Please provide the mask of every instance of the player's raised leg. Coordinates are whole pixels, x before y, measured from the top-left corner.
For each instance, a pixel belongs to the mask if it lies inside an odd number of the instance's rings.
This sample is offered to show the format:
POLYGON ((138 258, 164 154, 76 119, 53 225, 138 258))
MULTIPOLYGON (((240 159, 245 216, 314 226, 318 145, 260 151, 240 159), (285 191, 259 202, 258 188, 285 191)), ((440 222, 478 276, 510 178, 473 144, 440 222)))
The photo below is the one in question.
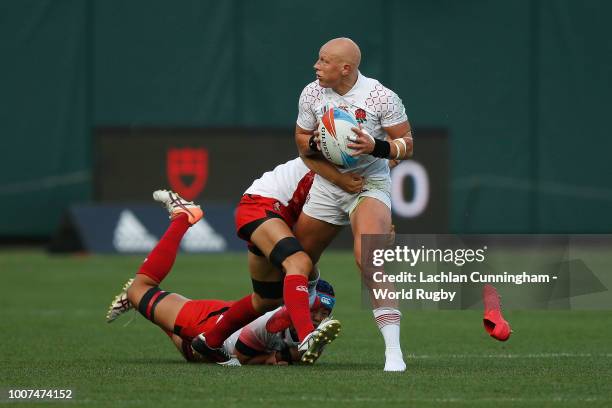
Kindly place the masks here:
POLYGON ((111 322, 128 310, 135 306, 147 318, 167 330, 172 330, 176 315, 187 300, 182 296, 161 290, 158 286, 170 271, 175 261, 181 240, 189 227, 199 221, 203 215, 202 211, 198 205, 187 201, 171 191, 159 190, 153 193, 153 198, 165 205, 170 215, 171 222, 168 228, 158 243, 143 262, 135 278, 128 280, 122 291, 114 300, 107 315, 107 321, 111 322))
MULTIPOLYGON (((372 281, 364 275, 364 269, 361 262, 361 234, 387 234, 391 229, 391 213, 389 207, 381 201, 372 197, 364 197, 360 202, 351 215, 351 222, 354 239, 354 252, 355 260, 365 283, 371 285, 372 281)), ((385 371, 404 371, 406 367, 401 350, 400 339, 400 327, 401 313, 398 308, 397 301, 383 300, 378 301, 371 297, 374 317, 384 339, 385 343, 385 371)))

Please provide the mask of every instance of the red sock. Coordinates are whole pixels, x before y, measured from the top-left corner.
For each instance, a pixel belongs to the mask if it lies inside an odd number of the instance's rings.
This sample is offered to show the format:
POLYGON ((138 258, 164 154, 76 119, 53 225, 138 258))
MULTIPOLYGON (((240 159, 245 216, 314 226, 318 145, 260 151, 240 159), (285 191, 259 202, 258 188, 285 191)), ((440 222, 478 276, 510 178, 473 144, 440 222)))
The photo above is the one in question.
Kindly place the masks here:
MULTIPOLYGON (((278 311, 273 314, 266 324, 266 330, 271 333, 277 333, 282 331, 290 327, 292 323, 291 318, 288 311, 286 306, 282 306, 278 311)), ((321 299, 317 296, 314 301, 310 308, 311 311, 315 310, 321 307, 321 299)))
POLYGON ((311 320, 309 305, 308 282, 307 277, 300 275, 287 275, 284 280, 284 301, 292 321, 293 325, 297 332, 299 340, 302 341, 308 334, 314 330, 314 327, 311 320))
POLYGON ((152 250, 139 269, 138 274, 143 274, 149 277, 159 283, 165 278, 170 271, 174 263, 180 242, 190 225, 186 214, 181 214, 172 220, 168 228, 153 250, 152 250))
POLYGON ((233 303, 229 309, 223 314, 223 318, 216 324, 212 330, 205 334, 207 344, 211 347, 216 348, 221 347, 224 341, 233 333, 251 322, 261 315, 253 308, 252 301, 252 295, 251 294, 233 303))
POLYGON ((485 329, 491 336, 501 341, 507 341, 512 332, 509 323, 504 318, 501 311, 500 297, 495 287, 489 284, 485 284, 483 290, 483 301, 485 308, 483 321, 485 329))

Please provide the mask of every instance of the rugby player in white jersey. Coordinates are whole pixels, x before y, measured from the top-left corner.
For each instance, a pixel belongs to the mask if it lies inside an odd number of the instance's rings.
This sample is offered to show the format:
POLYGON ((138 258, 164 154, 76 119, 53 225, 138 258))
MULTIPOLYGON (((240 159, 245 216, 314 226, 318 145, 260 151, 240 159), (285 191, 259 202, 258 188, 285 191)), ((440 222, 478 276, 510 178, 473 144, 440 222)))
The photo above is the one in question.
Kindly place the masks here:
MULTIPOLYGON (((344 225, 351 225, 354 238, 354 257, 366 284, 371 283, 364 275, 361 263, 361 234, 387 234, 391 227, 390 173, 387 160, 402 160, 412 156, 413 144, 411 129, 401 99, 392 91, 376 80, 365 76, 358 71, 361 55, 358 45, 348 38, 338 38, 329 41, 321 47, 315 66, 316 80, 305 87, 300 96, 295 136, 300 153, 309 167, 317 172, 309 196, 294 231, 315 265, 323 251, 344 225), (361 192, 351 194, 318 174, 331 165, 317 151, 317 127, 323 113, 331 107, 338 107, 355 116, 360 126, 354 129, 355 139, 350 146, 360 161, 349 170, 364 177, 364 186, 361 192)), ((372 300, 374 317, 385 340, 385 371, 404 371, 406 367, 400 347, 400 313, 395 302, 372 300)))
MULTIPOLYGON (((301 211, 315 175, 303 164, 301 157, 278 166, 255 181, 244 193, 235 214, 237 235, 248 243, 248 261, 253 287, 252 293, 233 303, 214 327, 196 337, 192 343, 193 349, 211 360, 221 363, 229 361, 230 357, 222 345, 231 334, 260 316, 284 303, 300 341, 299 350, 305 363, 315 363, 322 342, 340 328, 338 322, 328 321, 315 329, 310 319, 309 300, 309 289, 316 285, 317 274, 310 259, 291 230, 301 211)), ((321 174, 348 191, 360 191, 363 178, 350 173, 343 173, 334 168, 325 168, 321 174)))

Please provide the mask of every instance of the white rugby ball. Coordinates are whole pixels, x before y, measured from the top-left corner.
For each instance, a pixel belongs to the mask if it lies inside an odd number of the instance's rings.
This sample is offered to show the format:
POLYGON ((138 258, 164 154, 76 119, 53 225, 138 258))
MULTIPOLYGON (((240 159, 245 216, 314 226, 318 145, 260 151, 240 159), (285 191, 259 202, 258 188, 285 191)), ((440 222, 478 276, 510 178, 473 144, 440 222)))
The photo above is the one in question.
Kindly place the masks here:
POLYGON ((359 158, 349 155, 355 151, 347 146, 356 135, 350 128, 357 128, 358 124, 355 118, 347 112, 339 108, 333 108, 324 113, 319 125, 320 143, 321 151, 325 158, 336 165, 349 168, 355 165, 359 158))

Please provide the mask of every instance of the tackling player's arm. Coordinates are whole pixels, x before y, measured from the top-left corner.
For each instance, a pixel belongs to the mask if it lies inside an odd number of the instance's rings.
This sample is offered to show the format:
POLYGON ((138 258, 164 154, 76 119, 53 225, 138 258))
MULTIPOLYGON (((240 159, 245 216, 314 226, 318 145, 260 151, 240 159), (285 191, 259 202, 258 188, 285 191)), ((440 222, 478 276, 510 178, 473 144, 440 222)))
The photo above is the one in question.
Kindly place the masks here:
POLYGON ((308 168, 327 180, 341 188, 345 191, 352 194, 362 191, 364 178, 354 173, 349 172, 345 173, 340 172, 335 166, 325 159, 323 158, 318 159, 312 156, 300 156, 308 168))
POLYGON ((324 158, 318 149, 318 132, 315 130, 308 131, 296 124, 295 138, 301 158, 308 167, 317 174, 351 194, 360 192, 363 187, 363 177, 352 173, 342 173, 331 163, 324 158))

